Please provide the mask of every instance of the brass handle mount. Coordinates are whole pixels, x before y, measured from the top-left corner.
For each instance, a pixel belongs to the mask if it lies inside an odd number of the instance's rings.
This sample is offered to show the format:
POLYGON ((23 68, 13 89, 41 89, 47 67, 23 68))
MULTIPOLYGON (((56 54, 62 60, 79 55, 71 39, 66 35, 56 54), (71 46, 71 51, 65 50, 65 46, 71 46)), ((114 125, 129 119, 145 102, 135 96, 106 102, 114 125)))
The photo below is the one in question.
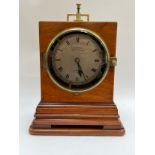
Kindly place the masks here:
POLYGON ((74 17, 72 16, 76 17, 75 22, 80 22, 84 21, 80 18, 83 17, 87 17, 87 21, 89 21, 89 14, 84 14, 80 13, 81 5, 82 4, 77 3, 79 4, 75 4, 77 5, 77 10, 76 14, 67 14, 67 21, 69 21, 70 17, 74 17))

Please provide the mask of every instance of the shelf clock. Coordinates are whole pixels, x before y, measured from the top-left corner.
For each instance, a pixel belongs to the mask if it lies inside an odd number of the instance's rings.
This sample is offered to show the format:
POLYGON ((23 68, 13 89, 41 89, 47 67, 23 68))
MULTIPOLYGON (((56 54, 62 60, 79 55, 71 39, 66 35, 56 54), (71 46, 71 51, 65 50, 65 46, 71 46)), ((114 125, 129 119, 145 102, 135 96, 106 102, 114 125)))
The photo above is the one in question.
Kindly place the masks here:
POLYGON ((116 40, 117 22, 89 22, 89 14, 80 14, 80 4, 77 4, 77 14, 67 14, 67 22, 39 22, 40 55, 41 96, 41 100, 36 109, 35 116, 29 129, 30 134, 37 135, 111 135, 116 136, 123 135, 125 132, 124 128, 119 118, 118 110, 113 100, 114 76, 114 69, 117 63, 116 54, 116 40), (69 20, 71 16, 75 16, 77 20, 70 22, 69 20), (82 21, 81 17, 87 17, 87 21, 82 21))

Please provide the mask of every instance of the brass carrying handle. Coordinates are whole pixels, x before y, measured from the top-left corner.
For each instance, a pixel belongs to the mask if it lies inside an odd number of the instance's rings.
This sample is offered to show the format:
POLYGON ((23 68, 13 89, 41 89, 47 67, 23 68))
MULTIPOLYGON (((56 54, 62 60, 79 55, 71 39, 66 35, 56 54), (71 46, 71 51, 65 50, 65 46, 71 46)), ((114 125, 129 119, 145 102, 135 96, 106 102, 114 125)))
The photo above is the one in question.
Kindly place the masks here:
POLYGON ((80 12, 80 8, 81 4, 76 4, 77 6, 77 13, 75 14, 67 14, 67 21, 69 21, 69 18, 74 16, 75 18, 76 16, 76 20, 74 21, 79 22, 84 21, 80 18, 83 17, 87 17, 87 21, 89 21, 89 14, 81 14, 80 12))

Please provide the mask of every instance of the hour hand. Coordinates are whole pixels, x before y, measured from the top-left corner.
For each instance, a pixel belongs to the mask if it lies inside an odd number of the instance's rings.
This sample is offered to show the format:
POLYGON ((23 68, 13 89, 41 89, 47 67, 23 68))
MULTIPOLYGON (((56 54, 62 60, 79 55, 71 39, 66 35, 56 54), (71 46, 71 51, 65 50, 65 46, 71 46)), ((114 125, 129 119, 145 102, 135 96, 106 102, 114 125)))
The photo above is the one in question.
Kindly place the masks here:
POLYGON ((82 72, 78 66, 78 73, 80 76, 81 77, 82 76, 82 72))
POLYGON ((75 58, 75 63, 77 64, 78 68, 78 73, 80 76, 81 78, 82 74, 82 70, 80 64, 79 65, 80 59, 79 58, 75 58))
POLYGON ((82 74, 85 80, 86 80, 85 76, 82 69, 80 65, 80 59, 79 58, 75 58, 75 62, 77 63, 78 67, 78 73, 80 76, 81 78, 82 74))

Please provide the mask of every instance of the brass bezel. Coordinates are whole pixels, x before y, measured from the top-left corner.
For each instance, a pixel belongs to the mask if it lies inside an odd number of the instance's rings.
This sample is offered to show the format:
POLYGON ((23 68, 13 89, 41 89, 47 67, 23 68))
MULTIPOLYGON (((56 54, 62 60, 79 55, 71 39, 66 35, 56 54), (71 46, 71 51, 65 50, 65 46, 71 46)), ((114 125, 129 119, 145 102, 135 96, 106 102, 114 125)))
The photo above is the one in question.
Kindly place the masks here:
POLYGON ((92 90, 93 89, 97 87, 105 78, 109 70, 110 66, 110 57, 109 50, 106 44, 100 36, 94 32, 88 29, 84 28, 76 27, 77 28, 72 28, 66 29, 63 31, 62 31, 55 36, 50 42, 46 50, 45 55, 43 62, 47 71, 48 74, 50 78, 57 86, 63 90, 73 93, 77 94, 92 90), (106 52, 107 58, 107 66, 105 72, 100 80, 101 81, 99 81, 93 86, 89 88, 85 89, 75 90, 64 87, 57 82, 53 77, 50 72, 49 69, 47 61, 48 57, 48 53, 52 44, 62 35, 69 32, 75 32, 73 31, 78 31, 87 33, 93 36, 97 39, 98 39, 102 46, 104 46, 106 52))

